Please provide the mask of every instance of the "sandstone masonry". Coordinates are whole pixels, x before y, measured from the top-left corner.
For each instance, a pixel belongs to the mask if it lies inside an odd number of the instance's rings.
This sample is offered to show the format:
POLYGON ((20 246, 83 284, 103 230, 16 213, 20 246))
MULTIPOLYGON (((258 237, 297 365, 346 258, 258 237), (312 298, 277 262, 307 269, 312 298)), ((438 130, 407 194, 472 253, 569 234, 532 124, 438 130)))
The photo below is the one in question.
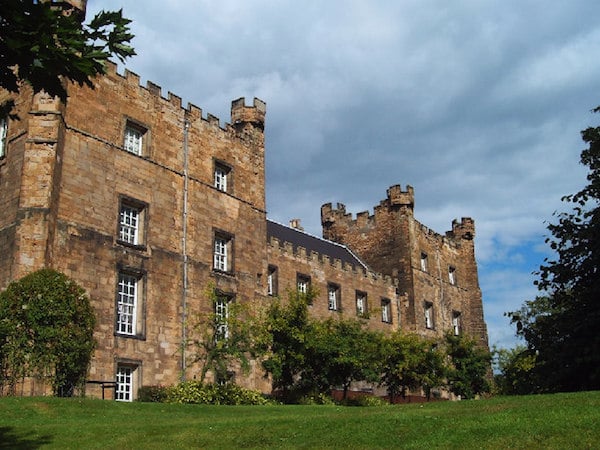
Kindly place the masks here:
MULTIPOLYGON (((25 87, 14 99, 18 120, 3 119, 6 134, 0 152, 0 288, 30 272, 46 266, 62 271, 82 285, 89 294, 97 316, 96 348, 89 377, 93 380, 118 380, 117 399, 133 400, 140 385, 171 384, 197 376, 200 368, 191 363, 182 344, 188 336, 190 318, 213 309, 206 288, 213 287, 226 298, 252 306, 265 304, 270 296, 285 295, 286 289, 303 289, 308 282, 320 292, 310 311, 317 317, 361 317, 371 328, 390 332, 400 329, 426 336, 439 336, 450 329, 477 337, 484 346, 488 345, 474 251, 474 220, 455 221, 444 235, 437 234, 414 219, 414 189, 391 186, 372 216, 367 211, 352 218, 343 205, 322 205, 323 238, 307 235, 294 223, 290 228, 267 220, 265 206, 265 163, 264 132, 266 104, 257 98, 248 106, 243 98, 231 102, 231 122, 221 127, 219 119, 191 104, 183 108, 181 99, 170 92, 164 97, 160 87, 150 82, 141 87, 139 76, 126 70, 123 76, 110 64, 106 75, 94 81, 95 89, 69 84, 67 104, 25 87)), ((237 382, 250 388, 270 389, 258 367, 249 376, 238 375, 237 382)), ((100 388, 90 384, 88 394, 101 396, 100 388)), ((31 386, 31 394, 42 392, 45 387, 31 386)), ((11 97, 0 92, 0 105, 11 97)))

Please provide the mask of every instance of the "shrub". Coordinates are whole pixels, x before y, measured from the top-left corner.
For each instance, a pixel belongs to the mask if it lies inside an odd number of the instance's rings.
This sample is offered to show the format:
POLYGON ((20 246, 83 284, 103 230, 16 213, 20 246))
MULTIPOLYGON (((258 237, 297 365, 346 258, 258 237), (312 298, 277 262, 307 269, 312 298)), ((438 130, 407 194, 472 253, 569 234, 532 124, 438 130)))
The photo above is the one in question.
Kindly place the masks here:
POLYGON ((95 316, 88 297, 83 288, 65 275, 52 269, 41 269, 9 284, 5 291, 0 293, 0 392, 14 393, 17 383, 25 377, 34 377, 50 380, 54 394, 60 396, 72 396, 76 389, 83 391, 88 368, 95 345, 93 335, 95 316))
POLYGON ((206 384, 198 381, 186 381, 167 389, 167 401, 174 403, 199 404, 226 405, 264 405, 269 404, 272 402, 266 398, 260 392, 247 389, 231 383, 222 385, 211 383, 206 384))
POLYGON ((323 393, 319 393, 311 395, 306 395, 300 398, 296 403, 303 405, 334 405, 335 403, 331 396, 327 395, 323 393))
POLYGON ((363 407, 384 406, 389 406, 389 402, 383 398, 370 395, 363 395, 353 398, 349 398, 342 400, 341 404, 347 406, 359 406, 363 407))
POLYGON ((162 403, 166 401, 168 397, 168 388, 164 386, 142 386, 138 391, 138 401, 143 402, 155 402, 162 403))

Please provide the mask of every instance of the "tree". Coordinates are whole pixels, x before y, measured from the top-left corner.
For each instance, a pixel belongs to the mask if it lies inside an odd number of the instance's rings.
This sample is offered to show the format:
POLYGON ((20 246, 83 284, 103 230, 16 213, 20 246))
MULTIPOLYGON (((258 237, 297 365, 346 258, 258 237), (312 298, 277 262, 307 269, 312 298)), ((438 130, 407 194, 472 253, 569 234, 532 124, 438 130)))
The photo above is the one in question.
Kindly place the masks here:
POLYGON ((302 383, 311 383, 311 379, 303 375, 306 367, 306 349, 308 337, 314 332, 313 323, 309 318, 308 307, 316 295, 311 288, 307 294, 296 291, 288 291, 288 300, 285 304, 279 299, 275 299, 269 310, 267 328, 271 336, 272 343, 269 357, 263 361, 263 366, 267 374, 271 374, 273 381, 273 389, 279 392, 284 400, 292 402, 294 397, 299 396, 311 389, 313 385, 303 386, 302 383))
MULTIPOLYGON (((580 163, 588 167, 587 185, 576 194, 564 196, 562 200, 571 206, 571 211, 555 214, 559 222, 547 225, 551 235, 545 241, 556 254, 553 259, 546 258, 538 273, 539 278, 536 283, 543 295, 525 303, 521 310, 506 313, 517 327, 517 334, 526 340, 529 351, 536 356, 535 372, 542 384, 539 390, 548 391, 566 391, 600 389, 600 337, 597 330, 600 325, 600 237, 600 127, 591 127, 582 131, 582 139, 589 147, 581 152, 580 163)), ((592 111, 600 112, 600 107, 592 111)))
POLYGON ((82 24, 81 17, 73 11, 67 10, 54 1, 14 0, 3 0, 0 12, 0 87, 14 93, 18 91, 20 82, 28 82, 36 93, 43 90, 52 96, 57 96, 65 101, 67 95, 62 79, 67 79, 76 83, 93 87, 92 78, 97 75, 105 73, 105 63, 113 55, 122 61, 136 54, 128 44, 133 37, 128 26, 131 21, 122 16, 122 11, 101 11, 87 24, 82 24))
POLYGON ((329 396, 333 388, 341 386, 344 392, 344 399, 352 381, 377 381, 379 377, 378 367, 380 335, 365 329, 364 324, 358 320, 335 318, 320 320, 309 317, 308 307, 316 296, 316 292, 311 290, 306 294, 295 291, 288 292, 288 300, 284 304, 277 298, 270 309, 268 328, 272 344, 270 357, 263 362, 264 370, 273 377, 273 388, 286 402, 295 402, 306 396, 324 395, 329 396))
POLYGON ((408 391, 422 388, 426 390, 428 398, 432 389, 443 385, 444 371, 443 355, 437 347, 434 342, 414 334, 405 334, 399 331, 383 339, 383 363, 381 373, 381 383, 387 387, 390 403, 394 403, 396 397, 400 393, 404 399, 408 391))
POLYGON ((499 373, 494 376, 495 386, 499 394, 506 395, 523 395, 535 393, 539 391, 539 383, 533 371, 536 363, 536 355, 531 353, 524 345, 519 345, 512 349, 494 349, 494 367, 499 373))
POLYGON ((42 269, 10 284, 0 295, 0 392, 14 394, 18 383, 26 377, 44 378, 49 377, 55 396, 72 396, 76 388, 83 389, 92 354, 95 347, 93 336, 95 317, 88 298, 83 289, 65 275, 50 269, 42 269))
POLYGON ((489 392, 490 388, 488 376, 490 370, 491 354, 486 350, 477 345, 475 340, 464 335, 454 335, 451 331, 445 334, 446 348, 446 352, 451 360, 451 364, 447 372, 447 380, 450 391, 464 399, 471 399, 480 394, 489 392))
POLYGON ((352 382, 360 381, 375 382, 379 379, 379 370, 381 336, 377 333, 366 330, 363 323, 353 319, 330 319, 320 321, 315 321, 312 328, 314 332, 309 336, 307 344, 307 358, 304 376, 315 383, 315 389, 319 393, 329 395, 334 387, 342 386, 343 391, 343 398, 346 399, 348 390, 352 382))
POLYGON ((201 370, 199 382, 204 383, 208 371, 212 372, 215 382, 228 381, 235 365, 239 364, 243 372, 249 372, 251 360, 264 354, 269 346, 268 335, 264 326, 264 319, 261 315, 261 311, 256 309, 252 311, 244 304, 236 302, 217 290, 211 284, 206 291, 212 307, 211 312, 198 314, 186 345, 193 348, 190 363, 200 363, 201 370))

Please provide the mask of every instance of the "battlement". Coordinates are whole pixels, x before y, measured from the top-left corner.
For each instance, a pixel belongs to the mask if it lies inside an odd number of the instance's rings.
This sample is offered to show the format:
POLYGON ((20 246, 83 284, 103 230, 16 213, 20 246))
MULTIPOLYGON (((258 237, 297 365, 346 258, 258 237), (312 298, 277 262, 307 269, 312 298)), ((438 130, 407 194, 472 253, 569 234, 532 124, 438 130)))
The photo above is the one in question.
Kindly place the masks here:
POLYGON ((448 237, 459 238, 466 240, 473 240, 475 236, 475 223, 473 219, 469 217, 463 217, 459 223, 455 218, 452 223, 452 230, 447 232, 446 234, 448 237))
MULTIPOLYGON (((202 109, 189 102, 186 108, 182 108, 182 98, 169 91, 166 98, 162 96, 162 87, 151 81, 147 81, 145 87, 141 83, 140 76, 132 71, 125 69, 123 74, 118 73, 118 67, 116 63, 109 61, 106 64, 106 76, 117 79, 131 87, 152 95, 169 107, 180 110, 187 120, 203 120, 207 123, 220 128, 220 119, 208 112, 204 118, 202 109)), ((244 96, 231 102, 231 123, 227 123, 221 128, 225 131, 235 128, 241 124, 251 124, 261 131, 264 130, 265 117, 266 113, 266 103, 258 98, 254 98, 252 106, 246 106, 244 96)))
POLYGON ((334 208, 331 203, 326 203, 321 206, 321 221, 323 225, 328 224, 332 224, 336 222, 352 222, 352 214, 346 213, 346 209, 345 205, 341 203, 337 203, 336 207, 334 208))
POLYGON ((413 211, 414 208, 414 190, 412 186, 408 185, 406 187, 406 191, 402 191, 401 185, 394 185, 387 189, 387 200, 391 206, 403 206, 408 208, 413 211))
POLYGON ((231 122, 235 127, 236 125, 249 123, 263 131, 264 128, 266 109, 266 103, 260 99, 254 98, 253 106, 245 106, 245 98, 243 97, 233 101, 231 105, 231 122))
POLYGON ((367 279, 383 286, 392 287, 396 286, 396 280, 389 276, 374 272, 363 267, 354 265, 315 251, 308 252, 304 247, 296 246, 291 242, 281 241, 275 237, 271 237, 268 243, 271 252, 278 256, 282 256, 297 259, 303 262, 310 262, 313 269, 318 268, 322 270, 329 267, 348 273, 355 277, 367 279))
POLYGON ((346 227, 352 227, 356 226, 360 228, 370 227, 374 226, 378 215, 388 211, 392 208, 406 208, 411 214, 414 208, 414 188, 408 184, 403 191, 401 185, 394 185, 387 189, 387 198, 381 201, 374 209, 374 213, 372 216, 368 211, 358 212, 355 219, 352 218, 352 214, 346 212, 346 208, 344 204, 340 203, 334 208, 331 203, 326 203, 321 206, 321 221, 326 237, 336 240, 329 232, 331 228, 335 225, 346 227))

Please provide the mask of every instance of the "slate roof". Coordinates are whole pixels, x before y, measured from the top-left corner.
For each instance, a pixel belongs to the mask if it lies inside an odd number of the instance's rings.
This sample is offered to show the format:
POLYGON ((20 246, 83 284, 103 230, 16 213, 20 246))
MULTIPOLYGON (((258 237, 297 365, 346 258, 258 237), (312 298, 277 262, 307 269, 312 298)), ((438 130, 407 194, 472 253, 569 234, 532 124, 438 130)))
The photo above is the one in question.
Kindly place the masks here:
POLYGON ((272 221, 267 219, 267 240, 270 241, 271 237, 277 238, 281 244, 288 242, 292 244, 294 251, 299 247, 305 248, 308 256, 313 251, 328 256, 333 259, 338 259, 353 266, 358 269, 367 269, 367 266, 345 246, 325 239, 316 237, 305 232, 272 221))

